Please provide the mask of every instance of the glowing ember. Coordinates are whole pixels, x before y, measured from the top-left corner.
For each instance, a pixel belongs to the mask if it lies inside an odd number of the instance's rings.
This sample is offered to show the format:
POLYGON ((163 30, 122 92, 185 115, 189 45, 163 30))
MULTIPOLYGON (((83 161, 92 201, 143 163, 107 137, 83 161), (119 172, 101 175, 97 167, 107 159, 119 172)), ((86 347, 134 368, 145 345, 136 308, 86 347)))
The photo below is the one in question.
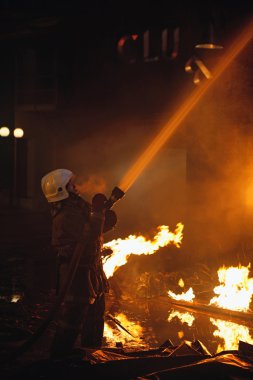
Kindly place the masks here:
POLYGON ((142 341, 141 337, 143 333, 143 328, 136 322, 129 321, 125 314, 121 313, 114 316, 126 329, 130 331, 133 336, 130 335, 118 326, 119 325, 113 324, 114 325, 105 322, 104 331, 104 336, 106 339, 107 345, 111 346, 115 346, 115 342, 122 342, 125 347, 129 344, 132 348, 134 345, 143 346, 147 345, 142 341))
POLYGON ((219 344, 217 350, 219 352, 225 350, 237 350, 239 341, 243 341, 253 345, 253 340, 250 335, 248 327, 234 323, 221 320, 212 318, 210 318, 211 323, 213 323, 217 328, 212 335, 219 337, 224 340, 224 344, 219 344))
POLYGON ((188 301, 189 302, 193 302, 193 300, 195 297, 195 295, 192 288, 189 288, 187 292, 183 292, 182 294, 176 294, 169 290, 168 293, 169 296, 174 299, 179 301, 180 300, 188 301))
POLYGON ((179 282, 178 280, 178 285, 183 288, 184 286, 184 282, 182 278, 180 278, 179 282))
POLYGON ((218 270, 218 275, 219 281, 221 285, 214 288, 214 292, 219 296, 216 296, 211 299, 209 304, 214 304, 222 308, 233 310, 242 311, 248 311, 253 292, 253 278, 249 278, 249 273, 250 263, 247 267, 239 265, 238 267, 229 267, 227 268, 224 266, 218 270))
POLYGON ((131 254, 137 255, 141 255, 143 254, 148 255, 152 254, 158 250, 159 248, 167 246, 169 244, 173 244, 179 248, 182 241, 183 236, 182 232, 184 227, 182 223, 178 223, 175 232, 170 232, 168 226, 158 226, 159 231, 152 241, 147 239, 143 236, 139 236, 131 235, 124 239, 117 239, 112 241, 105 244, 105 247, 111 248, 113 251, 112 255, 104 259, 103 265, 105 273, 108 278, 111 277, 117 268, 125 264, 131 254))
POLYGON ((191 313, 187 312, 182 313, 178 311, 172 311, 169 316, 168 318, 168 322, 169 322, 174 318, 178 318, 182 323, 186 323, 189 327, 191 327, 195 319, 195 318, 191 313))

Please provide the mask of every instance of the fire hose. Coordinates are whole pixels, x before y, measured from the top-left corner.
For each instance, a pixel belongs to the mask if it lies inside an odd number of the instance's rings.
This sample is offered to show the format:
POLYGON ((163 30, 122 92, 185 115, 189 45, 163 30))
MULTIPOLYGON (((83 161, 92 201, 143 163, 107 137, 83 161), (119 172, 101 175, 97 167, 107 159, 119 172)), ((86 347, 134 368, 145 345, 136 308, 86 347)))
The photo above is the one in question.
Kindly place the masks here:
MULTIPOLYGON (((85 244, 82 242, 78 242, 75 248, 74 253, 71 260, 69 270, 65 281, 61 291, 56 300, 49 313, 47 317, 33 334, 19 347, 15 351, 10 353, 5 359, 0 362, 0 364, 7 364, 14 360, 21 355, 27 351, 43 334, 46 330, 49 325, 54 319, 60 307, 63 302, 75 276, 82 254, 85 249, 85 244)), ((115 187, 112 192, 110 197, 105 203, 105 209, 109 210, 117 201, 123 197, 125 193, 117 187, 115 187)))
POLYGON ((136 338, 130 331, 123 326, 117 318, 113 317, 110 313, 106 313, 105 317, 110 320, 112 321, 123 330, 128 334, 134 338, 136 338))

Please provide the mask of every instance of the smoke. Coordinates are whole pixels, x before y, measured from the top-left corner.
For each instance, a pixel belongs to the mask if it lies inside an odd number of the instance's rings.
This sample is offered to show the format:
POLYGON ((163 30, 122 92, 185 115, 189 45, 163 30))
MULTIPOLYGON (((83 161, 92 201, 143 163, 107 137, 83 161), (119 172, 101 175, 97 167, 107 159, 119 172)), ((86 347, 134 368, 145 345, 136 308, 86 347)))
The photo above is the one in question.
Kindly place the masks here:
MULTIPOLYGON (((251 66, 244 62, 249 53, 241 56, 232 64, 189 115, 171 138, 139 177, 123 198, 114 206, 119 218, 117 228, 106 236, 107 241, 113 238, 124 237, 132 233, 151 233, 158 225, 165 224, 173 230, 178 222, 185 224, 183 244, 180 255, 185 255, 185 262, 204 259, 217 260, 223 263, 228 255, 233 259, 242 258, 242 245, 244 241, 248 242, 253 228, 253 187, 253 159, 252 155, 253 141, 252 127, 253 117, 251 104, 252 100, 252 91, 251 66)), ((55 167, 68 167, 77 174, 80 191, 87 201, 97 192, 103 192, 108 198, 114 186, 119 184, 126 172, 163 125, 168 121, 165 115, 171 114, 171 107, 174 99, 171 94, 171 101, 163 110, 160 105, 160 112, 154 115, 146 110, 144 106, 138 112, 134 107, 130 113, 114 99, 115 103, 111 112, 97 109, 75 116, 75 136, 70 137, 62 136, 60 145, 55 156, 55 167)), ((124 105, 129 103, 131 108, 138 100, 138 92, 133 96, 134 90, 124 95, 124 105)), ((160 90, 161 86, 152 81, 152 100, 160 90)), ((145 88, 141 88, 142 102, 145 105, 145 88)), ((161 95, 154 107, 157 111, 161 95)), ((66 125, 72 123, 65 118, 66 125)))
POLYGON ((208 258, 220 261, 229 260, 233 263, 238 264, 238 260, 247 262, 251 254, 253 221, 253 192, 252 181, 253 177, 252 136, 252 128, 253 116, 251 104, 252 98, 252 79, 249 71, 242 58, 232 65, 205 98, 195 109, 188 121, 188 131, 187 135, 188 147, 188 192, 187 211, 188 215, 187 223, 191 237, 192 246, 196 248, 198 258, 208 258))
POLYGON ((85 196, 90 197, 94 194, 99 193, 105 193, 106 187, 106 183, 104 178, 94 174, 89 176, 87 180, 83 180, 79 177, 76 184, 76 187, 79 193, 85 197, 85 196))

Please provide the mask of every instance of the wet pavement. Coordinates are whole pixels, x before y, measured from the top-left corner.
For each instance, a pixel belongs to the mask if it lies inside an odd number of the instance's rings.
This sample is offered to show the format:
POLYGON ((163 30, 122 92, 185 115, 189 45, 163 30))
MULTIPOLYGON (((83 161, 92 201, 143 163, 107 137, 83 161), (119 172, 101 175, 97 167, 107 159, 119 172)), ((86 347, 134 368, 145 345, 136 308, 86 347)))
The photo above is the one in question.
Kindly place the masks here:
MULTIPOLYGON (((118 312, 125 315, 122 324, 131 331, 135 332, 137 327, 137 336, 142 339, 133 339, 130 335, 123 332, 118 336, 118 328, 112 323, 109 324, 115 330, 115 340, 121 340, 126 348, 135 347, 139 345, 143 347, 155 347, 159 346, 169 339, 176 347, 184 340, 194 341, 199 340, 205 345, 212 355, 223 350, 236 350, 240 340, 253 344, 253 321, 241 324, 229 321, 223 314, 210 316, 197 311, 193 312, 179 308, 171 304, 168 298, 162 296, 150 299, 126 297, 119 302, 112 297, 108 297, 107 302, 108 310, 112 310, 117 318, 118 312)), ((112 339, 108 341, 111 345, 115 344, 112 339)))
MULTIPOLYGON (((253 321, 246 324, 230 323, 223 315, 210 316, 197 312, 190 312, 171 304, 169 297, 161 296, 146 298, 123 292, 120 297, 116 297, 111 291, 106 300, 106 313, 114 317, 128 332, 123 331, 114 321, 106 316, 105 320, 104 349, 113 348, 123 348, 124 352, 140 356, 152 354, 150 350, 155 350, 166 342, 175 350, 184 340, 192 342, 200 341, 212 356, 219 352, 224 351, 234 353, 238 346, 240 340, 248 343, 253 344, 253 321)), ((11 320, 16 321, 26 313, 27 322, 15 326, 23 329, 9 331, 9 337, 5 335, 6 341, 6 348, 2 339, 1 353, 12 352, 30 336, 47 316, 54 300, 53 295, 43 299, 29 310, 26 305, 22 305, 22 301, 12 304, 12 316, 7 320, 10 326, 11 320), (16 309, 17 315, 13 315, 16 309)), ((38 373, 44 368, 43 359, 49 365, 47 361, 49 353, 48 351, 55 327, 55 323, 51 323, 45 334, 26 352, 7 369, 8 374, 18 374, 22 370, 30 372, 29 367, 33 368, 33 362, 38 373)), ((117 373, 120 369, 113 369, 108 372, 117 373)), ((49 366, 50 374, 53 369, 49 366)), ((54 371, 59 372, 59 367, 54 371)), ((79 343, 77 340, 77 348, 79 343)))

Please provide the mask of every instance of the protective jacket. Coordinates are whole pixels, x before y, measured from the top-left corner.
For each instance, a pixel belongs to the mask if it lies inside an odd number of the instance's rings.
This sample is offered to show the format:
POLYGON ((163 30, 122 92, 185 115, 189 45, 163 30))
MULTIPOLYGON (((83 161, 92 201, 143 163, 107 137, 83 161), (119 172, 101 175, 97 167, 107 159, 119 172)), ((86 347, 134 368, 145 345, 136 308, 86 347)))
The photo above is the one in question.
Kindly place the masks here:
POLYGON ((71 193, 68 198, 60 202, 53 204, 52 209, 52 246, 56 249, 58 261, 60 282, 60 287, 62 286, 66 278, 70 261, 74 253, 77 243, 81 243, 82 249, 82 253, 78 268, 72 284, 67 295, 67 300, 70 301, 73 297, 73 301, 81 298, 92 303, 96 297, 103 293, 108 291, 108 283, 102 267, 101 252, 103 242, 102 238, 105 216, 103 212, 92 212, 91 205, 80 197, 71 193))

